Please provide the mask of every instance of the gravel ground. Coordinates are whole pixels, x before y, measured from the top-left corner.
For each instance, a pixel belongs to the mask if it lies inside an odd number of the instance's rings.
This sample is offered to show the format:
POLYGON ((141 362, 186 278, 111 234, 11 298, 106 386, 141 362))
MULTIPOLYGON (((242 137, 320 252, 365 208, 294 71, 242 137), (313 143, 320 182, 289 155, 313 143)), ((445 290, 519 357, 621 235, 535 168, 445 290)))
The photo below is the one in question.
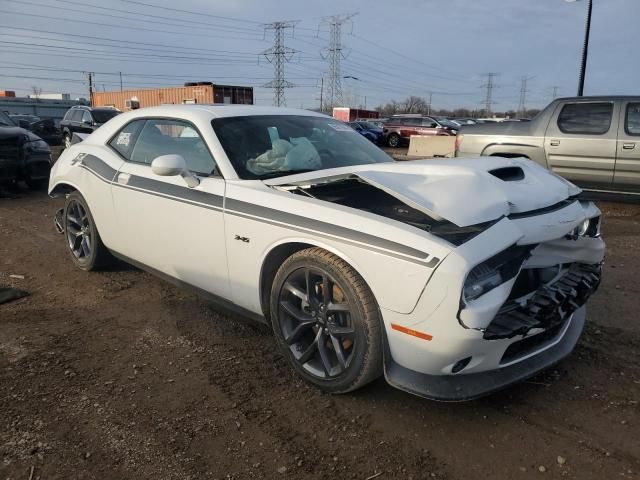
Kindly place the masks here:
POLYGON ((63 238, 54 232, 51 218, 62 201, 24 190, 13 198, 0 198, 0 285, 29 289, 31 296, 0 306, 0 479, 139 479, 352 478, 356 479, 437 478, 460 479, 483 478, 518 479, 551 478, 597 479, 637 478, 640 471, 640 331, 637 273, 640 269, 640 206, 601 202, 605 214, 604 233, 608 248, 603 285, 591 301, 588 327, 574 354, 554 369, 490 397, 462 404, 441 404, 410 396, 378 381, 357 392, 339 397, 322 394, 298 380, 279 353, 267 328, 224 313, 197 298, 123 263, 104 273, 87 273, 74 269, 66 253, 63 238))

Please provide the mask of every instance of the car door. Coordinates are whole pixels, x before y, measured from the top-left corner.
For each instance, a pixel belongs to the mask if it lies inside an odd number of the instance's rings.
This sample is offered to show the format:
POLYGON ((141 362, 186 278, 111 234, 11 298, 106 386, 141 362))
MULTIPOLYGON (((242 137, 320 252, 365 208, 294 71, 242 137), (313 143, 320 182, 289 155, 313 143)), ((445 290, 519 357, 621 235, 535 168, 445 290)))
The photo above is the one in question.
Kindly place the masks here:
POLYGON ((87 133, 89 134, 93 132, 93 127, 94 121, 92 116, 89 111, 85 110, 82 114, 82 118, 78 127, 78 131, 82 133, 87 133))
POLYGON ((70 120, 69 129, 70 133, 78 132, 82 132, 81 127, 84 110, 80 109, 74 110, 70 120))
POLYGON ((575 183, 586 188, 602 189, 611 188, 615 163, 619 104, 613 101, 581 101, 577 100, 559 104, 552 116, 546 131, 544 143, 547 162, 549 169, 575 183))
POLYGON ((634 192, 640 192, 640 99, 633 100, 624 100, 621 105, 620 112, 620 120, 618 129, 617 152, 613 184, 615 190, 634 192))
POLYGON ((126 126, 112 139, 111 146, 126 160, 116 174, 112 189, 113 202, 120 233, 113 249, 122 255, 149 268, 223 298, 229 298, 229 291, 223 216, 223 202, 225 191, 225 181, 217 172, 215 161, 197 128, 189 122, 181 119, 149 118, 133 128, 126 126), (158 176, 152 172, 151 163, 155 158, 169 154, 178 154, 184 158, 188 168, 201 182, 191 189, 181 176, 158 176))

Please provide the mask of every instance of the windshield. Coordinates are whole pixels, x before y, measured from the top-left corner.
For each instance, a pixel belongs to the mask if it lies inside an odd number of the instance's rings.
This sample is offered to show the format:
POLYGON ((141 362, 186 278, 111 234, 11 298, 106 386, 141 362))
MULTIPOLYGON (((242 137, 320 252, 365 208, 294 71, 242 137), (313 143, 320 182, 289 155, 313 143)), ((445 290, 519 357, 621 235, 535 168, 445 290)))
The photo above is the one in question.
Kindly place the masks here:
POLYGON ((389 156, 346 124, 327 117, 284 115, 232 117, 214 119, 211 124, 224 150, 240 178, 245 179, 259 179, 272 178, 297 173, 340 167, 393 161, 389 156))
POLYGON ((116 116, 121 112, 117 110, 113 109, 96 109, 92 111, 92 115, 94 119, 97 123, 105 123, 112 118, 116 116))
POLYGON ((0 112, 0 126, 16 126, 17 124, 5 113, 1 111, 0 112))

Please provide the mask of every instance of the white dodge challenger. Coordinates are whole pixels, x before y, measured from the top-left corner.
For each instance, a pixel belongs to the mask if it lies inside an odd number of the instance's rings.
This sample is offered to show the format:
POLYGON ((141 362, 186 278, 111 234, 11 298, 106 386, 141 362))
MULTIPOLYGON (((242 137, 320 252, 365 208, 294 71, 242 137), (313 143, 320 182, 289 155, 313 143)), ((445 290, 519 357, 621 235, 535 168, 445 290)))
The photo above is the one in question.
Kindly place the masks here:
POLYGON ((349 392, 383 375, 392 386, 431 399, 455 401, 476 398, 528 377, 562 359, 573 350, 585 325, 585 302, 599 284, 605 245, 600 236, 600 212, 592 203, 579 200, 580 189, 529 160, 492 157, 396 162, 347 125, 321 114, 300 110, 239 106, 171 105, 133 111, 117 116, 82 141, 65 150, 51 171, 49 194, 66 196, 65 207, 55 217, 73 262, 83 270, 96 270, 116 257, 185 287, 190 287, 218 303, 271 324, 279 347, 299 375, 326 392, 349 392))

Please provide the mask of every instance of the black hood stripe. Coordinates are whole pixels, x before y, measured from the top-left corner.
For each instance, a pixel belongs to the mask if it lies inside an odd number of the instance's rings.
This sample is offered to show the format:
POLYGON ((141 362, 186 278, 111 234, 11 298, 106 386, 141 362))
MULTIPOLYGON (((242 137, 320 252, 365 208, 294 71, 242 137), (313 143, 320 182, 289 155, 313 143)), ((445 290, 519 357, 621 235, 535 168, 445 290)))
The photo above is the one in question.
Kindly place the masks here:
POLYGON ((131 189, 209 209, 222 210, 226 213, 270 224, 291 227, 303 232, 311 231, 323 237, 345 241, 351 244, 365 244, 375 248, 382 253, 406 260, 413 261, 432 269, 441 261, 436 257, 432 257, 427 253, 402 244, 353 229, 274 209, 231 198, 227 198, 211 193, 170 184, 156 180, 131 174, 126 184, 122 184, 115 181, 117 171, 97 157, 87 154, 81 160, 80 165, 104 181, 118 187, 131 189))

